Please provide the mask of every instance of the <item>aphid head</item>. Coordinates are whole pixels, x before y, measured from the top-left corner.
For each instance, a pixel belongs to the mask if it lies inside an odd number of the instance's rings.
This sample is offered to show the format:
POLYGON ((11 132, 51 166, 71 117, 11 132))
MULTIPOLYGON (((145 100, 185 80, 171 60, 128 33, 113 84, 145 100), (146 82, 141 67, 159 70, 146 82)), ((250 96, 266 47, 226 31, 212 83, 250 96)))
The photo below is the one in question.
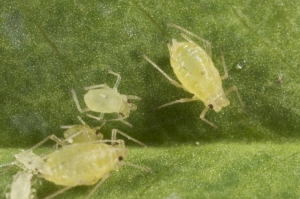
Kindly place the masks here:
POLYGON ((172 39, 172 44, 168 43, 168 47, 170 54, 171 58, 173 55, 174 54, 176 53, 179 48, 183 47, 184 42, 177 42, 176 39, 172 39))
POLYGON ((124 106, 123 110, 119 113, 122 114, 123 117, 128 117, 130 113, 130 111, 138 109, 137 108, 137 106, 136 105, 132 103, 130 99, 129 98, 128 100, 126 95, 123 95, 123 99, 126 104, 126 106, 124 106))
POLYGON ((119 163, 118 166, 118 168, 122 166, 122 161, 127 157, 128 153, 128 149, 124 148, 124 145, 120 144, 118 145, 116 145, 114 146, 116 155, 117 155, 119 163))
POLYGON ((134 104, 130 102, 132 101, 128 100, 127 99, 127 104, 130 110, 136 110, 137 108, 138 107, 134 104))
POLYGON ((103 134, 97 130, 96 129, 92 129, 95 137, 95 140, 103 140, 103 134))
POLYGON ((30 151, 23 151, 18 154, 15 155, 16 160, 20 163, 29 171, 34 172, 38 171, 43 167, 45 163, 42 158, 30 151))
POLYGON ((227 99, 225 95, 223 95, 219 97, 214 99, 210 104, 208 104, 209 107, 215 111, 218 112, 223 108, 221 107, 225 107, 229 105, 230 103, 228 99, 227 99))

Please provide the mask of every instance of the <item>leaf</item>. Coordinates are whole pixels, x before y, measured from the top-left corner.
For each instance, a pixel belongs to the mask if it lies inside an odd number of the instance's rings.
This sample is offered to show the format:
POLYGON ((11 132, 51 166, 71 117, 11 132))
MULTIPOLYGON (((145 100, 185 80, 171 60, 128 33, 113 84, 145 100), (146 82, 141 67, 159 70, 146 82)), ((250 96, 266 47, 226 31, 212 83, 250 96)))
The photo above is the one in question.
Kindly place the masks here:
MULTIPOLYGON (((109 137, 112 128, 120 129, 131 136, 148 144, 149 149, 133 148, 128 161, 151 168, 159 173, 150 174, 130 168, 123 168, 116 172, 112 172, 111 178, 101 186, 94 197, 101 196, 107 198, 195 198, 253 198, 299 198, 299 192, 299 159, 298 151, 300 116, 298 95, 299 91, 299 27, 298 1, 179 1, 95 1, 9 1, 5 0, 0 3, 1 16, 0 39, 0 65, 1 77, 0 81, 1 125, 1 163, 10 162, 19 149, 28 149, 49 135, 54 134, 61 137, 63 131, 59 126, 78 124, 76 116, 80 115, 72 99, 70 91, 74 87, 82 105, 84 92, 83 87, 105 83, 113 87, 115 77, 107 73, 109 69, 118 73, 123 77, 118 88, 120 93, 140 96, 143 100, 134 102, 139 108, 132 113, 127 121, 134 125, 132 129, 119 122, 112 122, 103 127, 104 137, 109 137), (217 131, 199 119, 200 112, 205 108, 202 102, 193 102, 174 105, 152 112, 155 107, 180 98, 188 98, 192 95, 172 85, 148 63, 142 58, 141 54, 146 54, 170 76, 176 79, 170 66, 166 42, 171 38, 182 39, 178 31, 165 25, 167 21, 177 24, 211 42, 213 54, 212 58, 218 70, 223 73, 220 52, 224 53, 226 65, 229 71, 229 79, 222 82, 224 89, 236 84, 246 107, 248 113, 243 112, 235 95, 228 95, 231 105, 216 113, 210 110, 205 118, 219 126, 217 131)), ((39 197, 44 197, 61 188, 44 181, 37 191, 39 197)), ((78 187, 65 193, 63 198, 87 195, 92 187, 78 187)), ((4 189, 11 181, 15 170, 6 172, 0 186, 4 189)), ((97 122, 82 115, 83 119, 91 126, 98 126, 97 122)), ((126 142, 130 149, 134 143, 126 142)), ((202 47, 202 42, 195 41, 202 47)), ((115 116, 106 115, 107 119, 115 116)))

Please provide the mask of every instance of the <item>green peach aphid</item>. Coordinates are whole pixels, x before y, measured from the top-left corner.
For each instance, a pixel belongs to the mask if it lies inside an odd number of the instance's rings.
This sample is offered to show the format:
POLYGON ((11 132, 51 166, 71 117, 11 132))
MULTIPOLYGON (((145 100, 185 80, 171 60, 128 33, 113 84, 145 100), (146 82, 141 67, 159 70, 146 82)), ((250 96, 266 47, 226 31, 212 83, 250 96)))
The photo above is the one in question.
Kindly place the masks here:
POLYGON ((88 91, 84 96, 84 100, 87 108, 81 110, 75 91, 72 89, 73 98, 76 104, 78 110, 82 113, 90 111, 101 113, 99 117, 88 114, 86 115, 97 120, 103 120, 104 113, 118 113, 118 119, 105 120, 108 121, 120 121, 130 126, 132 125, 124 120, 129 117, 130 111, 137 109, 136 105, 131 103, 130 99, 137 100, 142 100, 138 96, 120 94, 117 90, 119 84, 121 79, 121 76, 115 72, 109 71, 110 74, 117 76, 117 80, 113 88, 111 88, 105 84, 96 85, 83 88, 88 91))
POLYGON ((160 72, 174 85, 194 95, 192 98, 184 98, 167 103, 156 108, 158 109, 177 103, 181 103, 195 101, 202 101, 206 107, 200 114, 200 119, 215 128, 218 127, 206 119, 205 120, 205 115, 208 110, 212 109, 218 113, 223 107, 227 107, 230 103, 226 96, 233 91, 235 91, 242 107, 244 108, 244 104, 241 99, 240 95, 236 86, 233 86, 224 92, 222 86, 222 81, 228 77, 228 73, 226 67, 223 54, 222 55, 222 61, 225 73, 222 77, 211 60, 211 44, 207 41, 190 32, 179 26, 172 24, 167 24, 170 26, 178 29, 200 40, 206 44, 207 51, 205 51, 182 32, 181 35, 188 41, 184 42, 178 42, 174 39, 172 39, 172 44, 168 44, 171 65, 176 76, 181 83, 181 84, 171 78, 160 68, 144 54, 143 57, 160 72))

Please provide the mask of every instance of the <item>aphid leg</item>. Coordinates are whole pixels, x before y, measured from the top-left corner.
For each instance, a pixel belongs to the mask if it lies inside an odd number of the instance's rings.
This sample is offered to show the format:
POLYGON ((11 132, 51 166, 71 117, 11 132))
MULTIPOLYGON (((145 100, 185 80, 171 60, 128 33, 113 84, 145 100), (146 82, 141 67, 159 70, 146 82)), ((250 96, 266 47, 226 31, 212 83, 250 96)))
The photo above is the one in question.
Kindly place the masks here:
POLYGON ((208 41, 204 39, 189 31, 180 26, 170 23, 167 23, 167 25, 178 29, 198 39, 205 43, 206 48, 206 52, 211 58, 212 56, 211 43, 208 41))
POLYGON ((128 123, 130 122, 125 121, 126 118, 128 118, 128 116, 123 117, 119 115, 121 114, 118 114, 118 118, 114 119, 106 120, 104 121, 119 121, 132 128, 132 124, 128 123))
POLYGON ((221 53, 222 63, 224 70, 224 74, 225 75, 221 76, 221 80, 227 79, 228 77, 228 73, 227 68, 225 64, 224 55, 222 51, 221 53))
POLYGON ((122 135, 128 139, 133 141, 141 145, 142 146, 146 147, 147 145, 139 141, 134 138, 133 138, 125 133, 117 129, 113 129, 112 131, 112 135, 111 139, 113 140, 117 140, 116 138, 116 134, 118 133, 122 135))
POLYGON ((200 118, 202 120, 213 127, 217 129, 217 126, 215 125, 211 122, 204 118, 205 116, 205 115, 210 108, 208 105, 201 113, 200 118))
POLYGON ((32 151, 40 146, 50 139, 54 141, 58 144, 62 146, 63 146, 67 145, 63 142, 65 141, 58 138, 58 137, 53 134, 47 137, 43 140, 31 148, 32 149, 26 150, 28 151, 32 151))
MULTIPOLYGON (((60 128, 64 129, 68 129, 73 127, 76 125, 68 125, 70 126, 65 125, 64 126, 60 126, 60 128)), ((86 125, 86 124, 79 115, 78 117, 77 115, 78 120, 84 125, 86 125)))
POLYGON ((117 80, 113 88, 115 90, 117 90, 117 88, 119 85, 121 80, 121 76, 117 73, 114 72, 110 70, 108 72, 113 75, 117 76, 117 80))
POLYGON ((152 173, 153 173, 153 170, 148 168, 133 164, 128 162, 122 162, 124 161, 118 163, 122 166, 125 165, 130 166, 135 168, 140 169, 144 171, 146 171, 152 173))
POLYGON ((92 115, 87 113, 86 115, 91 118, 98 120, 102 120, 104 116, 104 113, 100 113, 100 116, 98 117, 92 115))
POLYGON ((89 199, 101 185, 110 177, 110 173, 105 174, 102 178, 101 181, 97 183, 97 184, 88 195, 85 199, 89 199))
MULTIPOLYGON (((125 124, 129 126, 130 127, 131 127, 133 126, 129 123, 123 120, 125 119, 129 116, 125 117, 123 117, 117 116, 119 117, 115 119, 105 120, 104 121, 104 122, 113 121, 120 121, 125 124)), ((100 117, 97 117, 87 113, 86 115, 89 117, 100 121, 103 120, 104 113, 102 113, 101 112, 100 117)))
POLYGON ((73 127, 75 125, 69 125, 71 126, 63 125, 65 126, 60 126, 60 128, 64 129, 68 129, 73 127))
POLYGON ((79 115, 78 117, 77 115, 78 120, 84 125, 86 124, 79 115))
POLYGON ((49 199, 53 198, 58 195, 61 194, 70 189, 74 187, 72 186, 68 187, 66 187, 54 193, 49 196, 48 196, 43 199, 49 199))
POLYGON ((85 90, 89 90, 99 88, 107 88, 109 87, 105 84, 101 84, 99 85, 95 85, 87 87, 84 87, 85 90))
POLYGON ((131 128, 132 128, 132 124, 131 124, 128 122, 124 120, 121 120, 119 121, 130 127, 131 128))
POLYGON ((105 125, 107 121, 105 119, 102 124, 99 126, 94 128, 95 130, 99 130, 105 125))
POLYGON ((158 66, 151 60, 145 55, 143 55, 144 59, 145 59, 152 65, 167 78, 171 83, 172 84, 177 87, 184 89, 184 87, 176 81, 171 78, 158 66))
POLYGON ((126 95, 127 99, 140 100, 141 100, 141 98, 137 96, 131 95, 126 95))
POLYGON ((194 96, 191 98, 182 98, 178 100, 173 101, 157 107, 156 106, 155 110, 171 105, 178 103, 183 103, 195 101, 196 101, 200 100, 198 99, 194 96))
POLYGON ((82 113, 85 112, 89 111, 89 108, 81 109, 81 107, 80 107, 78 99, 76 93, 74 89, 71 90, 73 97, 73 98, 77 107, 78 110, 80 110, 78 111, 82 113))
POLYGON ((225 95, 227 95, 231 93, 233 91, 235 91, 237 95, 238 99, 239 100, 242 107, 245 112, 245 109, 246 111, 245 106, 241 98, 237 87, 235 86, 230 87, 229 89, 225 91, 225 95))

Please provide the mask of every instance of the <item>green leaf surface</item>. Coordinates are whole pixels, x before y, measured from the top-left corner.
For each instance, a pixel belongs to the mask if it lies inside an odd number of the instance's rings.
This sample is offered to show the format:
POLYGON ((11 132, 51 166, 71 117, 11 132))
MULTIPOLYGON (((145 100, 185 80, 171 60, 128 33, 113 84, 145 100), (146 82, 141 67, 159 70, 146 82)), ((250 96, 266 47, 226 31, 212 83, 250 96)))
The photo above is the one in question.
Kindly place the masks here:
MULTIPOLYGON (((98 190, 93 197, 114 198, 163 198, 167 199, 192 198, 299 198, 300 194, 299 150, 300 104, 298 97, 300 92, 299 79, 299 44, 300 2, 295 0, 268 1, 183 1, 107 1, 93 0, 85 1, 69 0, 39 1, 35 0, 13 1, 3 0, 0 4, 0 63, 1 143, 0 164, 13 161, 13 156, 21 149, 28 149, 49 135, 54 134, 61 138, 63 130, 59 126, 78 124, 76 116, 80 115, 91 126, 99 126, 98 122, 79 113, 72 98, 70 91, 74 87, 79 98, 80 104, 84 107, 83 95, 86 94, 82 87, 106 83, 112 87, 117 79, 108 73, 109 69, 120 74, 122 78, 118 91, 123 94, 136 95, 143 99, 134 102, 139 109, 131 113, 127 121, 133 125, 132 129, 120 122, 110 122, 101 129, 105 137, 110 138, 111 128, 116 128, 149 145, 147 149, 135 147, 135 143, 125 141, 130 151, 128 162, 151 168, 158 173, 150 173, 127 167, 111 173, 111 177, 98 190), (176 29, 167 26, 166 21, 179 25, 211 42, 213 55, 212 59, 219 72, 223 74, 221 52, 223 52, 230 77, 222 82, 224 90, 234 85, 238 87, 242 98, 246 106, 247 114, 242 109, 235 94, 228 95, 231 105, 218 112, 209 111, 205 118, 218 126, 218 131, 199 119, 200 112, 205 108, 202 102, 194 102, 173 105, 156 111, 152 111, 155 107, 180 98, 193 97, 190 93, 175 87, 141 56, 145 54, 161 67, 167 74, 176 79, 169 62, 167 43, 170 39, 184 40, 176 29)), ((37 185, 37 194, 41 199, 61 188, 43 180, 43 185, 37 185)), ((63 198, 84 198, 93 187, 77 187, 63 194, 63 198)), ((3 191, 11 182, 16 169, 3 172, 0 187, 3 191)), ((113 118, 116 116, 107 114, 104 118, 113 118)), ((193 39, 202 47, 202 42, 193 39)))

